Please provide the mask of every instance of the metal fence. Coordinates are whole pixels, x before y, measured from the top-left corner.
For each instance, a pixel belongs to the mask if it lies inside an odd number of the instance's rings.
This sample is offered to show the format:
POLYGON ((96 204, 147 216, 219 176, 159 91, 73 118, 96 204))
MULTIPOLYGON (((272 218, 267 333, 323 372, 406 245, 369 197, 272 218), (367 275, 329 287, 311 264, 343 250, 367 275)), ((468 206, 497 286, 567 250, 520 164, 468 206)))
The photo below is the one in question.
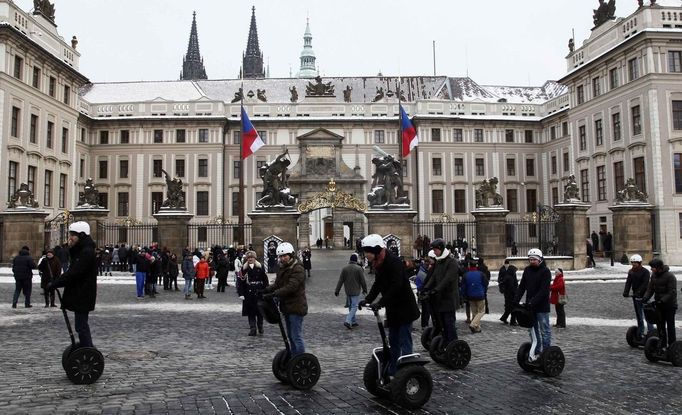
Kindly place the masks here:
POLYGON ((69 226, 73 221, 73 215, 66 212, 61 212, 52 219, 45 222, 44 231, 44 241, 43 245, 44 249, 54 248, 55 246, 64 244, 67 240, 68 236, 68 230, 69 226))
POLYGON ((208 248, 212 246, 218 245, 222 246, 231 245, 237 246, 243 243, 248 246, 252 242, 252 224, 246 224, 241 225, 235 224, 195 223, 188 225, 188 238, 187 245, 193 248, 208 248))
POLYGON ((128 244, 131 245, 149 246, 154 242, 158 242, 158 225, 155 223, 141 223, 127 224, 105 223, 98 223, 97 246, 128 244))
MULTIPOLYGON (((465 240, 469 250, 474 250, 476 247, 476 221, 420 221, 413 223, 413 240, 409 242, 411 247, 418 236, 427 237, 431 240, 439 238, 444 239, 446 243, 450 243, 454 248, 461 248, 465 240)), ((408 245, 406 242, 404 245, 408 245)))
POLYGON ((540 248, 545 256, 555 256, 572 255, 571 247, 567 246, 566 241, 562 241, 557 237, 560 233, 560 228, 563 224, 560 218, 552 208, 547 206, 543 206, 537 211, 518 219, 506 219, 506 256, 525 256, 531 248, 540 248))

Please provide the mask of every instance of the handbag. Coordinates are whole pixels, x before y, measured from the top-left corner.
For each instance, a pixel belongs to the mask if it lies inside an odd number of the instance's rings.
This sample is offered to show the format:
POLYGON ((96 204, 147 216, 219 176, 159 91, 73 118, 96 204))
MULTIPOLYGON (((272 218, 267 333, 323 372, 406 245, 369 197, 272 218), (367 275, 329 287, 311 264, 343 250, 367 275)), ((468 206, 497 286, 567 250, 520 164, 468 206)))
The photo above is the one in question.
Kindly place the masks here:
POLYGON ((567 304, 568 298, 569 297, 565 294, 559 294, 558 300, 558 304, 564 305, 567 304))

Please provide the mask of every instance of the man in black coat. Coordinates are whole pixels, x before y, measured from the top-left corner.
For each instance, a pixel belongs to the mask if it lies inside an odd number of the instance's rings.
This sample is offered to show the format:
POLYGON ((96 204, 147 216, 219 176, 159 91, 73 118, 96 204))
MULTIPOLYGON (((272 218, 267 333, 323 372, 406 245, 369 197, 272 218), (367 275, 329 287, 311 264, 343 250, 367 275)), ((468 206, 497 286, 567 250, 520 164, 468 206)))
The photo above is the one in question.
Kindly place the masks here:
POLYGON ((25 308, 31 308, 32 306, 30 300, 32 288, 32 278, 33 274, 32 270, 37 267, 32 257, 29 255, 29 247, 25 246, 19 251, 19 255, 13 259, 13 265, 12 269, 15 280, 15 290, 12 304, 12 308, 16 308, 20 294, 22 290, 25 298, 25 308))
POLYGON ((49 285, 49 289, 64 287, 61 306, 67 310, 73 311, 75 315, 75 328, 79 338, 80 347, 93 347, 88 320, 89 312, 94 310, 96 301, 98 266, 95 257, 95 244, 90 236, 90 228, 87 222, 73 222, 69 227, 69 235, 68 240, 70 259, 69 269, 49 285))
MULTIPOLYGON (((551 346, 551 328, 549 323, 550 305, 549 299, 550 295, 551 278, 551 272, 546 266, 543 260, 543 255, 540 249, 534 248, 528 251, 529 266, 525 267, 513 304, 518 304, 525 293, 526 295, 526 304, 529 304, 535 318, 534 324, 532 328, 537 339, 541 341, 541 349, 534 351, 538 354, 551 346)), ((530 358, 533 359, 533 353, 530 358)))
POLYGON ((370 304, 373 309, 386 307, 386 318, 389 331, 389 341, 391 356, 388 371, 390 375, 395 373, 397 360, 400 356, 414 353, 411 334, 413 321, 419 318, 420 314, 409 280, 405 274, 405 268, 403 262, 388 251, 382 237, 377 234, 370 234, 362 240, 362 248, 368 261, 372 262, 375 272, 375 281, 363 303, 370 304), (374 303, 380 293, 382 297, 374 303))
MULTIPOLYGON (((510 315, 514 305, 514 301, 518 287, 517 274, 517 269, 515 266, 510 264, 510 260, 506 259, 503 266, 500 269, 498 275, 498 286, 500 291, 504 296, 505 301, 504 304, 504 312, 500 319, 504 324, 507 324, 507 319, 510 315)), ((510 323, 513 327, 517 325, 515 317, 512 314, 510 323)))
MULTIPOLYGON (((638 325, 638 335, 641 339, 644 335, 645 320, 644 316, 642 299, 646 292, 650 278, 650 272, 642 266, 642 257, 638 254, 633 254, 630 259, 632 267, 628 272, 625 286, 623 294, 626 298, 630 296, 631 289, 634 308, 638 325)), ((652 333, 655 327, 652 323, 647 321, 647 332, 652 333)))
POLYGON ((664 264, 662 260, 656 258, 650 261, 651 275, 647 290, 642 300, 644 304, 653 297, 656 303, 656 313, 658 318, 657 327, 660 341, 657 347, 665 349, 676 341, 675 322, 675 316, 678 305, 677 300, 676 277, 669 271, 669 267, 664 264))
POLYGON ((432 274, 424 286, 424 291, 429 293, 431 310, 433 310, 434 322, 434 329, 433 336, 439 335, 442 329, 443 336, 443 344, 446 345, 458 338, 456 327, 456 309, 459 308, 459 294, 460 272, 458 264, 450 255, 450 250, 447 249, 443 239, 438 238, 431 241, 431 248, 436 256, 436 260, 432 274), (437 317, 439 325, 435 323, 437 317))

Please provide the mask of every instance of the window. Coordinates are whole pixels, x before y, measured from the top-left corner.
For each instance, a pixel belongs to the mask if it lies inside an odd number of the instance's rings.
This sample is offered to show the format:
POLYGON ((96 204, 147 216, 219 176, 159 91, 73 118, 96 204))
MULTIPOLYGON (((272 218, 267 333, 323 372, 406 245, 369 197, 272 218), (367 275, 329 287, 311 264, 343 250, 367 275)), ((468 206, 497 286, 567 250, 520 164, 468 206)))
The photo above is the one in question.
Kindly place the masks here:
POLYGON ((454 191, 454 212, 457 213, 466 213, 466 191, 462 189, 458 189, 454 191))
POLYGON ((18 138, 19 138, 19 125, 21 116, 21 112, 19 108, 17 107, 12 107, 11 126, 11 136, 18 138))
POLYGON ((668 51, 668 72, 682 72, 682 51, 668 51))
POLYGON ((68 136, 69 132, 68 128, 62 128, 62 135, 61 152, 64 153, 68 153, 68 136))
POLYGON ((640 106, 636 105, 631 108, 632 124, 633 135, 638 135, 642 133, 641 120, 640 106))
POLYGON ((584 89, 583 85, 578 85, 577 88, 576 92, 577 94, 577 101, 578 105, 582 104, 585 100, 584 95, 584 89))
POLYGON ((108 209, 108 193, 106 192, 99 192, 98 203, 98 205, 103 207, 106 209, 108 209))
POLYGON ((14 65, 14 77, 21 80, 22 79, 23 71, 23 58, 19 57, 20 56, 15 56, 14 65))
POLYGON ((602 120, 601 119, 595 121, 595 146, 599 146, 603 145, 603 129, 602 120))
POLYGON ((682 101, 672 101, 672 108, 673 128, 676 130, 682 130, 682 101))
POLYGON ((516 189, 509 189, 506 191, 507 201, 507 209, 511 212, 518 212, 518 193, 516 189))
POLYGON ((183 159, 176 159, 175 162, 175 175, 178 177, 185 177, 185 160, 183 159))
POLYGON ((455 158, 454 161, 454 175, 457 176, 462 176, 464 175, 463 162, 463 158, 455 158))
POLYGON ((207 216, 209 213, 209 191, 197 191, 196 196, 196 214, 200 216, 207 216))
POLYGON ((682 153, 674 153, 674 164, 673 169, 674 167, 675 190, 676 193, 682 193, 682 153))
POLYGON ((527 189, 526 192, 526 211, 529 212, 534 212, 536 211, 537 201, 537 190, 535 189, 527 189))
POLYGON ((586 142, 586 129, 584 125, 580 126, 579 127, 579 149, 582 151, 586 150, 587 145, 586 142))
POLYGON ((680 237, 682 240, 682 213, 680 213, 679 216, 679 223, 680 237))
POLYGON ((505 142, 508 143, 513 143, 514 141, 514 130, 508 129, 506 130, 505 131, 505 142))
POLYGON ((49 121, 47 123, 46 148, 51 148, 53 147, 54 129, 54 123, 53 123, 49 121))
POLYGON ((129 130, 121 130, 120 135, 120 143, 123 144, 129 144, 130 140, 130 135, 129 130))
POLYGON ((619 85, 619 75, 618 68, 614 68, 609 71, 610 89, 614 89, 618 87, 619 85))
POLYGON ((374 133, 374 143, 377 144, 381 144, 385 143, 385 131, 383 130, 375 130, 374 133))
POLYGON ((125 217, 129 215, 129 192, 118 192, 117 197, 117 216, 125 217))
POLYGON ((59 185, 58 207, 61 208, 65 208, 66 190, 67 177, 66 174, 60 174, 59 185))
POLYGON ((197 176, 202 177, 208 177, 208 159, 199 159, 199 168, 197 172, 197 176))
POLYGON ((239 214, 239 192, 232 192, 232 215, 234 216, 238 216, 239 214))
POLYGON ((624 169, 624 165, 622 161, 617 161, 619 162, 614 162, 613 166, 614 176, 614 194, 621 190, 625 188, 624 169))
POLYGON ((56 78, 51 76, 49 79, 49 83, 48 92, 51 97, 55 97, 56 93, 56 78))
POLYGON ((28 166, 27 175, 27 182, 28 188, 31 192, 31 193, 35 195, 35 182, 36 178, 37 168, 36 166, 28 166))
POLYGON ((551 173, 552 175, 556 175, 557 173, 557 159, 556 155, 552 155, 551 158, 551 173))
POLYGON ((156 143, 163 143, 163 130, 159 129, 155 129, 153 132, 153 142, 156 143))
POLYGON ((485 168, 484 159, 482 158, 476 158, 475 161, 475 172, 477 176, 484 176, 485 174, 485 168))
POLYGON ((185 143, 186 141, 186 130, 184 129, 177 129, 176 132, 176 143, 185 143))
POLYGON ((531 130, 525 130, 524 133, 524 139, 525 143, 533 143, 533 131, 531 130))
POLYGON ((440 158, 433 158, 432 161, 432 174, 435 176, 441 176, 442 174, 442 159, 440 158))
POLYGON ((529 159, 526 159, 526 176, 535 176, 535 160, 531 158, 527 158, 529 159))
POLYGON ((600 81, 599 77, 595 77, 592 81, 592 89, 593 97, 597 97, 601 94, 600 87, 600 81))
POLYGON ((33 72, 32 85, 34 88, 40 89, 40 81, 41 71, 39 67, 34 66, 33 68, 33 72))
POLYGON ((238 130, 233 132, 233 144, 237 145, 241 143, 241 131, 238 130))
POLYGON ((463 130, 461 129, 453 129, 453 141, 456 142, 462 142, 463 140, 463 130))
POLYGON ((100 138, 99 143, 102 144, 109 144, 109 131, 100 131, 100 135, 99 133, 100 138))
POLYGON ((156 160, 153 160, 153 167, 152 176, 155 178, 159 178, 163 176, 163 171, 162 173, 163 165, 163 161, 158 159, 154 159, 156 160))
POLYGON ((209 134, 208 133, 208 129, 199 129, 199 138, 198 136, 199 143, 207 143, 209 134))
POLYGON ((36 144, 37 142, 37 131, 39 120, 37 115, 31 114, 30 119, 30 124, 29 139, 30 143, 36 144))
POLYGON ((129 176, 129 161, 127 160, 119 160, 119 178, 128 178, 129 176))
POLYGON ((439 128, 432 128, 431 131, 431 137, 433 142, 437 142, 441 141, 441 129, 439 128))
POLYGON ((84 177, 85 169, 85 161, 84 159, 80 159, 79 168, 79 177, 82 178, 84 177))
POLYGON ((443 190, 432 190, 432 213, 443 213, 444 211, 443 194, 443 190))
POLYGON ((71 95, 70 87, 68 86, 64 86, 64 93, 63 102, 67 105, 71 104, 70 103, 70 93, 71 95))
POLYGON ((85 128, 81 128, 81 142, 86 142, 87 137, 86 130, 85 128))
POLYGON ((237 160, 238 161, 233 161, 233 177, 234 179, 238 179, 240 176, 240 172, 241 162, 237 160))
POLYGON ((483 134, 483 129, 475 129, 474 132, 474 141, 477 142, 482 142, 484 141, 483 134))
POLYGON ((568 136, 569 132, 568 131, 568 122, 563 122, 562 125, 562 135, 563 137, 568 136))
POLYGON ((596 170, 597 178, 597 199, 600 201, 606 201, 606 181, 605 166, 597 166, 596 170))
POLYGON ((584 169, 580 171, 581 189, 582 202, 590 202, 589 193, 588 169, 584 169))
POLYGON ((513 158, 510 158, 506 159, 506 167, 507 175, 510 176, 515 176, 516 174, 516 170, 515 159, 513 158))
POLYGON ((634 175, 635 183, 640 191, 646 192, 645 162, 644 157, 638 157, 633 160, 634 168, 634 175))
POLYGON ((564 172, 568 172, 570 168, 569 163, 569 154, 570 153, 566 152, 564 153, 563 154, 563 170, 564 172))
POLYGON ((551 140, 555 140, 557 137, 556 131, 556 127, 555 126, 551 126, 550 129, 550 138, 551 140))
POLYGON ((154 214, 158 213, 162 205, 163 201, 163 192, 152 192, 151 195, 151 213, 154 214))
POLYGON ((99 160, 99 178, 106 179, 108 176, 108 161, 106 160, 99 160))
POLYGON ((17 189, 17 180, 18 162, 9 161, 8 184, 7 188, 8 190, 7 196, 7 200, 10 200, 15 193, 17 189))
POLYGON ((622 137, 621 130, 621 126, 620 113, 616 113, 612 114, 612 120, 613 140, 615 141, 619 141, 622 137))
POLYGON ((558 188, 556 187, 552 187, 551 191, 552 199, 552 205, 554 206, 558 204, 559 203, 559 199, 558 188))
POLYGON ((637 58, 633 58, 628 61, 628 67, 629 81, 633 81, 637 79, 639 76, 638 60, 637 58))
POLYGON ((51 196, 52 198, 52 178, 53 172, 50 170, 45 170, 44 181, 44 206, 48 207, 52 205, 51 196))
POLYGON ((261 139, 264 143, 267 143, 267 131, 263 130, 259 130, 261 131, 257 131, 258 134, 261 139))

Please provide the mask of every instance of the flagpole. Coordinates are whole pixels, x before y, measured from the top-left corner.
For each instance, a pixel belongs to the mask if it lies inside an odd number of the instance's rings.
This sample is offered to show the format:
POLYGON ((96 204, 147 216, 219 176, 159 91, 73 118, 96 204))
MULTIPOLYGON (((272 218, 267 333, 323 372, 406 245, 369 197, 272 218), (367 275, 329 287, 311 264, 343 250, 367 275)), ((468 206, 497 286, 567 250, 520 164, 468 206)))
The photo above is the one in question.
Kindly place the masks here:
POLYGON ((243 108, 244 95, 243 72, 243 68, 240 68, 240 77, 241 81, 240 90, 240 108, 241 134, 239 146, 240 161, 239 178, 239 197, 238 204, 239 216, 238 220, 239 230, 239 243, 245 246, 245 220, 244 179, 245 162, 244 157, 244 139, 243 108))

